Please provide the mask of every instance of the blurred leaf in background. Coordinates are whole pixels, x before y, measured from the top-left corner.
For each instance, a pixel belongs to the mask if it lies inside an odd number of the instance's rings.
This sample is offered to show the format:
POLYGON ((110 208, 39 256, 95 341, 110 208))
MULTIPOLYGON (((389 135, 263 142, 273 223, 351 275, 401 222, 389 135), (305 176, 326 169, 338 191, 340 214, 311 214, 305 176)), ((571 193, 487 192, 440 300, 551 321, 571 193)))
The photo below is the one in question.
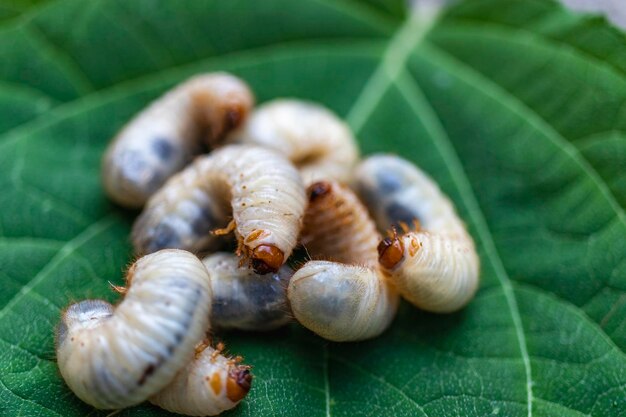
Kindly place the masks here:
MULTIPOLYGON (((38 4, 1 0, 0 13, 0 416, 106 416, 80 402, 65 386, 54 364, 54 328, 64 305, 90 296, 115 301, 106 281, 119 284, 131 255, 127 235, 134 216, 109 204, 100 185, 99 160, 108 140, 130 117, 169 88, 194 73, 227 69, 249 81, 261 102, 281 95, 321 101, 349 121, 366 153, 383 151, 401 154, 427 170, 455 202, 478 245, 482 262, 482 287, 468 308, 454 315, 431 315, 404 304, 392 328, 378 339, 358 344, 330 344, 295 326, 264 335, 238 333, 221 335, 232 353, 243 354, 254 367, 255 380, 249 397, 230 416, 626 416, 626 83, 626 37, 600 19, 573 14, 550 0, 469 0, 456 3, 437 20, 425 12, 412 16, 398 0, 271 0, 257 1, 55 0, 38 4)), ((167 416, 162 410, 146 405, 120 412, 119 416, 167 416)))

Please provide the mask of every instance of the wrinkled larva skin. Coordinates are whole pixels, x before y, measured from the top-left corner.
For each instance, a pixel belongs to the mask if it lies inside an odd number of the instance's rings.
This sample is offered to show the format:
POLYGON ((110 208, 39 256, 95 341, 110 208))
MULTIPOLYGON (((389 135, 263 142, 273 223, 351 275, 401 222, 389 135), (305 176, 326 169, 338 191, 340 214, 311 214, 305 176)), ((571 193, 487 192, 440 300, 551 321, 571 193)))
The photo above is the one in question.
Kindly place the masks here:
POLYGON ((250 262, 257 273, 276 272, 289 256, 296 244, 303 217, 306 201, 304 186, 298 172, 290 162, 276 152, 251 145, 229 145, 215 151, 210 155, 198 157, 192 164, 170 179, 149 201, 133 227, 132 240, 137 254, 149 253, 163 248, 172 247, 198 252, 213 246, 217 238, 209 232, 224 226, 231 212, 236 227, 235 231, 239 244, 239 251, 250 262))
POLYGON ((417 230, 405 231, 404 235, 390 237, 379 243, 380 264, 387 270, 401 295, 416 306, 428 311, 442 313, 455 311, 466 305, 473 297, 478 287, 479 275, 479 261, 473 241, 450 201, 430 178, 411 163, 395 156, 387 155, 376 155, 368 158, 358 166, 355 172, 354 185, 375 218, 380 229, 385 229, 393 225, 408 228, 418 222, 417 230))
POLYGON ((309 202, 305 214, 300 240, 313 258, 322 258, 336 262, 350 264, 359 264, 365 266, 377 266, 378 254, 376 250, 380 236, 367 210, 352 191, 336 182, 326 181, 320 181, 308 186, 309 202))
MULTIPOLYGON (((444 313, 455 311, 463 307, 473 298, 478 286, 479 260, 472 243, 468 242, 468 238, 457 235, 442 235, 426 232, 409 232, 398 238, 402 259, 397 265, 390 268, 391 277, 402 295, 409 301, 418 307, 431 312, 444 313)), ((381 258, 385 256, 386 244, 384 241, 381 245, 381 258)))
POLYGON ((247 394, 251 387, 252 377, 248 366, 237 364, 237 360, 228 358, 212 347, 204 346, 196 353, 195 358, 182 369, 168 386, 156 395, 150 398, 150 402, 168 411, 191 416, 212 416, 217 415, 236 406, 247 394))
POLYGON ((339 342, 364 340, 378 336, 387 328, 395 316, 398 304, 398 294, 386 281, 383 274, 377 269, 326 261, 309 261, 293 275, 288 290, 290 303, 294 315, 301 324, 326 339, 339 342))
POLYGON ((240 266, 240 261, 233 253, 215 253, 202 260, 211 277, 213 294, 211 321, 213 327, 223 329, 236 329, 250 331, 270 331, 291 322, 290 310, 288 306, 286 290, 293 272, 288 266, 282 266, 277 273, 258 275, 248 268, 240 266))
POLYGON ((129 287, 123 300, 116 308, 101 300, 87 300, 71 305, 64 313, 57 331, 56 350, 59 369, 68 386, 83 401, 99 409, 119 409, 140 403, 164 388, 192 357, 196 344, 202 340, 207 329, 212 296, 209 275, 200 260, 188 252, 176 250, 165 250, 141 258, 129 269, 127 280, 129 287))
POLYGON ((378 264, 376 247, 380 237, 365 208, 351 190, 334 182, 318 182, 309 186, 309 205, 306 212, 302 237, 308 252, 313 258, 325 257, 338 261, 309 261, 293 275, 288 288, 288 296, 293 314, 300 323, 324 338, 335 341, 357 341, 379 336, 389 325, 396 314, 399 297, 378 264))
POLYGON ((267 103, 254 110, 247 122, 230 136, 229 140, 258 145, 273 149, 286 155, 300 170, 302 177, 306 184, 325 179, 329 179, 344 182, 349 180, 351 171, 358 158, 358 148, 353 135, 347 125, 328 109, 316 103, 292 99, 279 99, 267 103))
POLYGON ((226 73, 212 73, 193 77, 162 96, 126 124, 109 146, 103 159, 102 171, 104 187, 107 193, 116 203, 129 208, 141 208, 146 201, 169 177, 189 163, 194 156, 200 154, 206 147, 213 148, 221 143, 226 134, 243 123, 254 103, 254 97, 245 82, 236 77, 226 73))

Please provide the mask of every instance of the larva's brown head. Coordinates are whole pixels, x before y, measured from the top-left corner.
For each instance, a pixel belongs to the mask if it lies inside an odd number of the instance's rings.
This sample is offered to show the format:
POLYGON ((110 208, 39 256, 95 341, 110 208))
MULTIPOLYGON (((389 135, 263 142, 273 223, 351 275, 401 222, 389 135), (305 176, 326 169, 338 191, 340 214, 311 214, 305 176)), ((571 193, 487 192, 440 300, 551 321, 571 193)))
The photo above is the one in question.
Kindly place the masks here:
POLYGON ((226 384, 226 396, 233 402, 238 402, 244 398, 250 390, 253 377, 248 367, 244 365, 240 365, 233 368, 229 373, 226 384))
POLYGON ((330 193, 332 188, 331 183, 323 181, 319 181, 310 185, 307 190, 308 195, 310 204, 330 193))
POLYGON ((283 265, 284 259, 284 253, 275 246, 267 244, 262 244, 253 249, 250 257, 252 266, 255 272, 262 275, 264 274, 277 272, 279 268, 283 265))
POLYGON ((224 109, 223 124, 223 131, 227 133, 236 128, 239 127, 246 118, 248 114, 249 106, 242 103, 237 102, 233 102, 224 109))
POLYGON ((379 256, 379 262, 385 269, 393 269, 404 257, 404 246, 402 240, 397 235, 392 237, 387 237, 380 242, 377 248, 379 256))

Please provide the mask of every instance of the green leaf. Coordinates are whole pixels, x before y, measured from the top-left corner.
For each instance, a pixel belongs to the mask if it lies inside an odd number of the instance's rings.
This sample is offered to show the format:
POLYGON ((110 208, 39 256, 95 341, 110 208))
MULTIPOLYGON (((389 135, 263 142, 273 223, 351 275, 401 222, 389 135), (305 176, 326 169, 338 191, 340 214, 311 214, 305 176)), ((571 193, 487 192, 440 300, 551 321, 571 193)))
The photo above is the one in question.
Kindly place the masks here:
MULTIPOLYGON (((0 6, 0 116, 0 278, 0 416, 106 416, 79 401, 65 386, 54 363, 54 329, 62 309, 71 302, 92 296, 115 301, 106 282, 122 283, 122 271, 131 258, 128 234, 134 215, 107 202, 100 184, 99 161, 107 142, 125 121, 172 85, 200 71, 229 70, 250 81, 260 101, 284 95, 321 101, 347 119, 357 133, 364 152, 397 152, 427 170, 453 199, 477 243, 482 261, 482 286, 474 301, 463 311, 450 315, 425 314, 404 303, 392 328, 377 340, 351 344, 327 343, 296 325, 270 334, 221 334, 230 349, 254 365, 255 380, 250 395, 230 416, 266 416, 626 416, 626 37, 599 19, 572 14, 549 0, 468 0, 453 7, 435 22, 400 9, 401 2, 341 0, 188 1, 56 0, 28 9, 4 0, 0 6)), ((167 416, 163 411, 146 405, 120 412, 119 416, 167 416)))

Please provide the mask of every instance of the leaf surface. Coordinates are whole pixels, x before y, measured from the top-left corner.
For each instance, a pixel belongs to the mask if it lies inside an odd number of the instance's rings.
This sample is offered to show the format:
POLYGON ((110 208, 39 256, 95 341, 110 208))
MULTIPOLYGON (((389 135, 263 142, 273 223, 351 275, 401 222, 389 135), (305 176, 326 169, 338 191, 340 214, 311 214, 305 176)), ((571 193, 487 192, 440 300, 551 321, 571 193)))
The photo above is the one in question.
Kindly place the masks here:
MULTIPOLYGON (((403 304, 391 329, 378 339, 356 344, 329 344, 297 326, 262 335, 238 333, 221 335, 231 349, 254 365, 255 380, 249 397, 229 415, 394 416, 626 416, 626 109, 626 37, 599 19, 571 14, 549 0, 470 0, 451 8, 436 22, 405 12, 400 2, 341 0, 189 1, 55 0, 29 8, 16 2, 0 2, 0 248, 0 416, 106 416, 80 402, 65 386, 54 363, 54 329, 61 310, 71 302, 89 297, 116 300, 106 282, 122 283, 122 273, 131 256, 128 235, 134 214, 118 209, 106 200, 100 184, 99 160, 110 138, 131 116, 164 91, 194 73, 216 70, 232 71, 250 82, 260 102, 285 95, 320 101, 347 119, 359 138, 364 153, 394 152, 414 161, 431 174, 455 202, 478 246, 482 264, 481 288, 471 305, 453 315, 431 315, 403 304)), ((163 411, 144 405, 120 412, 120 416, 167 416, 163 411)))

